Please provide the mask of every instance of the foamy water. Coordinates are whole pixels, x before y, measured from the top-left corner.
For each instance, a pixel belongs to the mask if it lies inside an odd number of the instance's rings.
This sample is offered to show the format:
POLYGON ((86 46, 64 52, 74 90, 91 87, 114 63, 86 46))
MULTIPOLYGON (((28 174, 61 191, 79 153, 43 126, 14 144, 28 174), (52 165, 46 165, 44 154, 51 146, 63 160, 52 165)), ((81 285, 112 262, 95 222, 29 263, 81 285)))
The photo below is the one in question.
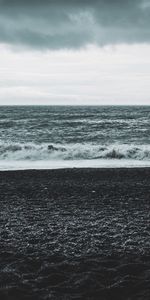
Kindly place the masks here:
POLYGON ((150 167, 150 161, 145 161, 125 160, 119 160, 117 159, 113 160, 109 160, 103 159, 105 160, 95 160, 97 161, 91 160, 84 160, 64 161, 60 160, 54 161, 25 161, 20 161, 22 160, 16 161, 5 161, 0 162, 0 170, 16 170, 37 169, 54 169, 75 168, 131 168, 150 167))
POLYGON ((85 167, 133 167, 150 166, 150 128, 149 124, 150 114, 150 107, 40 107, 1 107, 0 112, 0 170, 19 169, 41 169, 85 167))

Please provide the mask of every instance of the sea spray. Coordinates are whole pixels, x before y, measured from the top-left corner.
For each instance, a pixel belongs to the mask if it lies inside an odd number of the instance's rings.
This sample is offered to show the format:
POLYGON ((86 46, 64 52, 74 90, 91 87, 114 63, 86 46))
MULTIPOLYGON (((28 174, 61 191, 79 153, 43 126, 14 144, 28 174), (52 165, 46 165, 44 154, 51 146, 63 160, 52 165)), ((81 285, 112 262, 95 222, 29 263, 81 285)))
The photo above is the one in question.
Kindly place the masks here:
POLYGON ((0 160, 61 160, 88 160, 105 159, 109 160, 118 159, 122 159, 146 160, 150 160, 150 145, 132 145, 120 144, 100 145, 96 145, 88 143, 86 144, 67 144, 63 145, 59 144, 53 144, 45 143, 41 144, 29 143, 10 143, 0 142, 0 160))

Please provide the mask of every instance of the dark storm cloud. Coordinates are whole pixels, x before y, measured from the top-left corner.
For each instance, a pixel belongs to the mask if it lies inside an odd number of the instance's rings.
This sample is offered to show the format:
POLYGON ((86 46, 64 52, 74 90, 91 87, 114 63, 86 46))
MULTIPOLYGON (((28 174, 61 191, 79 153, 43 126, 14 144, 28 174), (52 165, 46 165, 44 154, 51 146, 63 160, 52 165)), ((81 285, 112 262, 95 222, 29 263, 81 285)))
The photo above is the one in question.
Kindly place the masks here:
POLYGON ((150 42, 150 0, 98 0, 75 0, 28 0, 24 1, 20 0, 0 0, 0 42, 7 43, 13 45, 27 46, 37 48, 50 48, 54 49, 65 48, 78 48, 90 44, 97 44, 102 45, 120 43, 150 42))

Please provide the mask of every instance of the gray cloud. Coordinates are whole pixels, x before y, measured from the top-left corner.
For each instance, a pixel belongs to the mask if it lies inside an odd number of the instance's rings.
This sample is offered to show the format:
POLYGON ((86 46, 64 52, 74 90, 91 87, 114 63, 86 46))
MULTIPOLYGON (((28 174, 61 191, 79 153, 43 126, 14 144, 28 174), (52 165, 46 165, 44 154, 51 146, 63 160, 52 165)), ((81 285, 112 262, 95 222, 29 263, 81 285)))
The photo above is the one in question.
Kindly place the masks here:
POLYGON ((0 42, 25 47, 49 49, 70 48, 79 48, 91 44, 96 44, 100 45, 120 43, 135 43, 150 42, 150 4, 149 0, 78 0, 23 0, 0 0, 0 42))

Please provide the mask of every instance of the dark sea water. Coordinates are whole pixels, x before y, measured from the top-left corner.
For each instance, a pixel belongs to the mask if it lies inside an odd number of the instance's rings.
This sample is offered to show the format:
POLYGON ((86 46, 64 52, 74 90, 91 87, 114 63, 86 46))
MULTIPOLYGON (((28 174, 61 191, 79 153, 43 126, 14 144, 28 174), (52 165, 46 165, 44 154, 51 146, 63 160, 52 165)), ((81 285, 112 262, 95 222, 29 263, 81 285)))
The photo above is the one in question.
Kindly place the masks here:
POLYGON ((98 106, 84 106, 80 107, 66 106, 16 106, 12 107, 8 106, 0 107, 0 168, 20 168, 20 166, 29 167, 41 167, 53 168, 61 166, 76 166, 127 165, 134 166, 142 165, 147 166, 150 162, 150 106, 98 106))

